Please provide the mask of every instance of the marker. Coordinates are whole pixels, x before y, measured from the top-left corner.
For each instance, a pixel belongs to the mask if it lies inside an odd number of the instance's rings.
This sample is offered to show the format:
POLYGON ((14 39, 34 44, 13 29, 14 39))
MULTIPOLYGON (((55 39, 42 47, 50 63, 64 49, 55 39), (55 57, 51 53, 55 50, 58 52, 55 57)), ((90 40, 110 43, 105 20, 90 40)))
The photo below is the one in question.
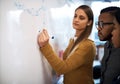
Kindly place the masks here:
MULTIPOLYGON (((52 39, 54 39, 54 36, 49 37, 52 39)), ((40 30, 39 31, 40 33, 40 30)))
POLYGON ((54 36, 52 36, 51 39, 54 39, 54 36))

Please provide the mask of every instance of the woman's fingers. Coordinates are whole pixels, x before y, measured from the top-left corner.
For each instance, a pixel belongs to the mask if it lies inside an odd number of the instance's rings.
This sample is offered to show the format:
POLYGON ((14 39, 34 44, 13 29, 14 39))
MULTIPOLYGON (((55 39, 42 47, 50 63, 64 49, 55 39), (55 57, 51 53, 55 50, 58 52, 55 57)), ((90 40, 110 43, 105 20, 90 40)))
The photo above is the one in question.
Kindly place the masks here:
POLYGON ((49 40, 49 36, 48 33, 46 29, 43 29, 43 32, 47 40, 48 38, 49 40))
POLYGON ((37 38, 38 45, 41 47, 42 47, 42 34, 40 33, 37 38))
POLYGON ((38 43, 40 47, 42 47, 46 44, 47 44, 49 40, 49 36, 47 30, 43 29, 42 33, 41 31, 40 34, 38 36, 38 43))

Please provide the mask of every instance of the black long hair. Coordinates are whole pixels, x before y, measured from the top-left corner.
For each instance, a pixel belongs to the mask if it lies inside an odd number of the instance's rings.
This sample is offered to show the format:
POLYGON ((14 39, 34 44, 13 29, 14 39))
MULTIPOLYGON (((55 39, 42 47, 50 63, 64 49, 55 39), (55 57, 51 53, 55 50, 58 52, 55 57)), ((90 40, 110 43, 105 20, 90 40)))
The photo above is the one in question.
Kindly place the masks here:
POLYGON ((118 23, 120 24, 120 9, 115 13, 115 17, 118 23))

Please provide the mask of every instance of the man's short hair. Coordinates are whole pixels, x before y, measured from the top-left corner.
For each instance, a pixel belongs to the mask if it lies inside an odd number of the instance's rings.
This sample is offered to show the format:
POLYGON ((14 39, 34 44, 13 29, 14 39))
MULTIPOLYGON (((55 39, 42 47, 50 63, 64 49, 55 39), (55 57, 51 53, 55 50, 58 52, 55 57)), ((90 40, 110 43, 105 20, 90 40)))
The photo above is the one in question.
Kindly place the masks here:
POLYGON ((100 14, 108 12, 109 14, 109 12, 114 14, 117 10, 120 10, 120 7, 114 6, 110 6, 108 7, 107 7, 101 10, 100 13, 100 14))

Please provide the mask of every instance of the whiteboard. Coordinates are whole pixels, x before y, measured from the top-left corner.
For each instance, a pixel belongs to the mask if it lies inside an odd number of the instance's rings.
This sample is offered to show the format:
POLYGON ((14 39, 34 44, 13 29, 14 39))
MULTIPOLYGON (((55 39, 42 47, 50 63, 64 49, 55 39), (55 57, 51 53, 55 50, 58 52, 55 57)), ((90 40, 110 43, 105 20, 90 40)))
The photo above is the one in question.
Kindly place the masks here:
MULTIPOLYGON (((17 9, 15 5, 14 0, 0 0, 0 41, 0 84, 52 84, 52 69, 48 62, 47 61, 42 55, 39 50, 39 48, 37 44, 37 39, 38 31, 40 30, 41 26, 40 24, 42 24, 41 16, 37 16, 29 14, 27 11, 23 10, 17 9)), ((28 5, 32 7, 36 7, 37 2, 36 2, 33 4, 27 2, 27 0, 24 0, 22 1, 26 1, 27 5, 28 5)))

